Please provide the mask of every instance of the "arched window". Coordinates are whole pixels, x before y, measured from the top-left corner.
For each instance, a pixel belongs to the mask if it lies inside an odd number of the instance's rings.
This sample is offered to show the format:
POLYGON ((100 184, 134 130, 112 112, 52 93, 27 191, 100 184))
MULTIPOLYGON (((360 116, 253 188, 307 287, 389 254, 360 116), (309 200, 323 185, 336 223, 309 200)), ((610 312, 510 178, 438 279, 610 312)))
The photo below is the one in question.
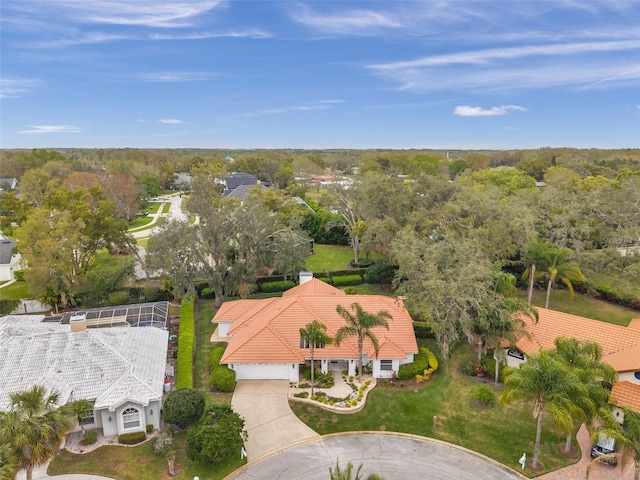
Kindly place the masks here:
POLYGON ((635 378, 639 380, 640 380, 640 371, 636 371, 634 374, 635 378))
POLYGON ((123 424, 125 429, 131 428, 140 427, 140 418, 139 411, 136 409, 131 407, 124 410, 122 414, 123 418, 123 424))

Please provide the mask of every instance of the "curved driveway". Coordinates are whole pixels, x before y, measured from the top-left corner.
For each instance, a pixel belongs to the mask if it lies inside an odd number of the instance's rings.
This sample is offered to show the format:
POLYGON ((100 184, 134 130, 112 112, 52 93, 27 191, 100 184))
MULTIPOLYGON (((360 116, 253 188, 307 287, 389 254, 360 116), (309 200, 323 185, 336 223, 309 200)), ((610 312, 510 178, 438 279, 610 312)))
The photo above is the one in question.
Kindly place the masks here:
POLYGON ((328 468, 336 463, 339 458, 340 467, 345 467, 349 461, 357 468, 362 463, 363 479, 374 472, 387 480, 520 480, 526 477, 487 458, 457 446, 434 440, 410 435, 375 433, 340 434, 326 436, 317 441, 300 445, 247 466, 229 475, 226 479, 247 480, 269 479, 288 480, 326 480, 328 476, 328 468))

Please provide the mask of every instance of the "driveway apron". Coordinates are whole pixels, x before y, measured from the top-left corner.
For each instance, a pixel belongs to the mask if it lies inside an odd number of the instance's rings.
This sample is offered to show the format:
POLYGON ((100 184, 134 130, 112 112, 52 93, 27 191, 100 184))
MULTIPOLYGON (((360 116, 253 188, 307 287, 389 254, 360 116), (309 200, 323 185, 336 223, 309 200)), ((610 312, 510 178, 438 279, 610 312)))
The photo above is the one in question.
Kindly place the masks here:
POLYGON ((240 380, 237 384, 232 399, 232 405, 235 411, 245 419, 245 428, 248 433, 248 441, 244 444, 248 455, 248 461, 253 461, 263 456, 285 448, 294 443, 307 439, 317 437, 318 434, 297 418, 290 409, 288 401, 289 382, 285 380, 240 380))

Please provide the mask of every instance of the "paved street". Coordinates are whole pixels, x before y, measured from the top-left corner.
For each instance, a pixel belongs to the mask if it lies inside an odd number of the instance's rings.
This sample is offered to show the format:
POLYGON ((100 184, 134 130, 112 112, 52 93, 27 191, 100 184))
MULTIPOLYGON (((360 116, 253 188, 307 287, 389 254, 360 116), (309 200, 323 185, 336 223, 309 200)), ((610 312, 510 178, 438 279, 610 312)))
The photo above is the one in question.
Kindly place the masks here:
POLYGON ((517 480, 524 478, 515 471, 510 470, 489 459, 459 447, 430 439, 414 436, 394 434, 371 433, 359 434, 333 435, 292 448, 282 453, 248 465, 241 471, 230 475, 224 480, 264 480, 268 479, 289 480, 327 480, 328 470, 338 459, 342 468, 350 461, 356 468, 362 463, 363 479, 373 473, 379 474, 386 480, 517 480))

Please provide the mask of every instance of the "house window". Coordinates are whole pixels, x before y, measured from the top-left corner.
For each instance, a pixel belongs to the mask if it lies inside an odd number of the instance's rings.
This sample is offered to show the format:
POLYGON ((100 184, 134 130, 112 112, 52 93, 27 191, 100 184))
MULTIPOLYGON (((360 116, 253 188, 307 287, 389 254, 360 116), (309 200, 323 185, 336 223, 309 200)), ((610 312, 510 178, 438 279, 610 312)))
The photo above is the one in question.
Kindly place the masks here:
POLYGON ((382 360, 381 359, 380 364, 381 371, 388 371, 392 370, 392 360, 382 360))
POLYGON ((639 380, 640 380, 640 371, 636 371, 634 374, 634 377, 639 380))
POLYGON ((93 409, 89 409, 89 410, 84 411, 81 417, 81 424, 84 425, 95 424, 94 411, 93 409))
POLYGON ((123 420, 123 424, 125 429, 131 428, 140 427, 140 418, 139 411, 134 408, 127 408, 122 412, 123 420))
MULTIPOLYGON (((301 336, 300 339, 300 348, 304 349, 308 349, 310 345, 307 339, 301 336)), ((320 341, 315 343, 314 348, 319 349, 319 348, 323 348, 325 347, 325 343, 320 341)))
POLYGON ((525 359, 525 357, 523 353, 517 349, 508 349, 507 351, 507 355, 517 359, 520 360, 524 361, 525 359))

